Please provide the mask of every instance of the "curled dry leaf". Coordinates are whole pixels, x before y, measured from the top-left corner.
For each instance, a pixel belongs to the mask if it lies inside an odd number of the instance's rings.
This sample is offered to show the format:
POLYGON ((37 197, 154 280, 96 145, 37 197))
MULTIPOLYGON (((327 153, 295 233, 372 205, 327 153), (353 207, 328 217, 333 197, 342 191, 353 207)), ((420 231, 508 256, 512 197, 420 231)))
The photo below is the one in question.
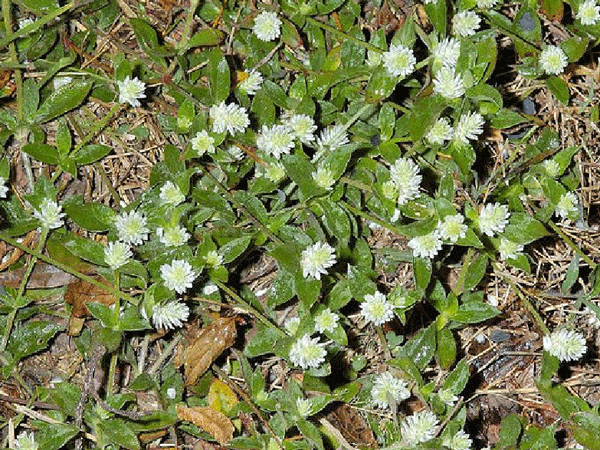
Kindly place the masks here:
POLYGON ((233 438, 234 427, 230 419, 220 412, 216 411, 209 407, 190 407, 177 405, 177 415, 179 419, 191 422, 209 434, 217 440, 223 446, 233 438))
MULTIPOLYGON (((69 336, 79 335, 84 319, 89 316, 89 312, 84 305, 89 302, 97 302, 110 307, 115 301, 115 297, 111 294, 88 282, 83 280, 79 280, 68 285, 64 298, 66 303, 72 306, 71 314, 69 322, 69 336)), ((109 282, 100 276, 95 276, 97 280, 109 286, 109 282)))
POLYGON ((210 366, 221 354, 225 350, 231 346, 235 339, 236 335, 235 318, 219 318, 201 330, 198 336, 192 340, 189 346, 187 346, 183 352, 183 358, 185 378, 185 384, 189 386, 195 384, 199 377, 203 375, 210 366))

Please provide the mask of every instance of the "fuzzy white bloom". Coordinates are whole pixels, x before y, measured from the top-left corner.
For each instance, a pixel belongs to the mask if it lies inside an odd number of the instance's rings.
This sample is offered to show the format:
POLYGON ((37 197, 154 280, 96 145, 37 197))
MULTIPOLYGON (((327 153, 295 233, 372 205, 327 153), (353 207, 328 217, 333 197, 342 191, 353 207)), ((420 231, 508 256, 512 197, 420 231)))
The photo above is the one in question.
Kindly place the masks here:
POLYGON ((578 215, 578 199, 576 195, 572 192, 567 192, 561 196, 555 208, 555 213, 559 216, 565 219, 578 215))
POLYGON ((121 242, 110 242, 104 249, 104 257, 106 264, 108 264, 111 270, 115 270, 126 264, 133 255, 128 244, 121 242))
POLYGON ((175 291, 180 294, 192 287, 192 284, 197 275, 190 264, 184 260, 174 260, 169 264, 164 264, 160 267, 161 277, 166 287, 175 291))
POLYGON ((243 133, 250 123, 246 109, 234 103, 227 104, 223 101, 218 105, 212 105, 209 111, 209 115, 212 121, 212 130, 216 133, 222 133, 226 131, 233 135, 237 132, 243 133))
POLYGON ((327 168, 322 167, 318 167, 316 171, 312 173, 312 176, 318 186, 326 190, 331 190, 333 185, 336 181, 331 170, 327 168))
POLYGON ((256 71, 251 71, 245 79, 240 83, 239 88, 240 90, 248 95, 254 95, 260 88, 263 81, 263 78, 260 72, 256 71))
POLYGON ((254 20, 253 31, 257 38, 266 42, 271 41, 279 37, 281 32, 281 21, 274 12, 262 11, 254 20))
POLYGON ((503 237, 500 241, 498 248, 500 255, 501 260, 513 259, 517 258, 519 254, 523 251, 523 246, 515 242, 510 240, 503 237))
POLYGON ((390 46, 390 50, 382 54, 383 65, 390 74, 395 77, 400 77, 404 78, 412 72, 416 63, 415 57, 411 49, 402 45, 393 45, 390 46))
POLYGON ((63 224, 62 218, 65 216, 65 213, 61 212, 62 208, 57 202, 49 199, 45 198, 40 206, 40 210, 34 210, 33 216, 41 222, 42 226, 48 229, 53 229, 61 227, 63 224))
POLYGON ((479 230, 484 234, 488 236, 493 236, 497 233, 503 232, 508 222, 510 215, 507 205, 502 205, 498 203, 486 204, 481 210, 479 214, 479 230))
POLYGON ((323 130, 321 132, 317 140, 317 146, 321 149, 325 149, 327 148, 332 151, 348 143, 349 139, 347 134, 343 125, 333 125, 335 126, 330 126, 323 130))
POLYGON ((372 323, 377 326, 382 324, 392 319, 394 315, 393 310, 393 304, 387 300, 384 294, 378 291, 376 291, 373 295, 369 294, 365 295, 364 300, 360 306, 362 314, 367 322, 372 323))
POLYGON ((437 72, 434 81, 434 92, 448 99, 454 99, 462 97, 464 95, 465 91, 462 77, 458 74, 454 75, 454 69, 443 67, 437 72))
POLYGON ((448 447, 452 450, 469 450, 472 445, 472 440, 468 434, 462 430, 459 430, 452 438, 444 440, 444 445, 448 447))
POLYGON ((403 442, 409 445, 414 445, 426 442, 434 438, 439 421, 437 417, 432 413, 428 411, 422 411, 404 419, 401 424, 401 433, 403 442))
POLYGON ((433 232, 428 234, 420 236, 416 236, 408 242, 409 247, 413 248, 413 253, 415 257, 434 258, 438 253, 441 249, 443 244, 439 236, 436 232, 433 232))
POLYGON ((207 265, 211 267, 216 267, 222 265, 222 257, 219 253, 219 252, 215 250, 211 250, 206 254, 205 258, 204 258, 207 265))
POLYGON ((140 80, 136 77, 132 79, 128 76, 122 81, 117 81, 117 85, 119 89, 119 103, 129 103, 132 107, 137 107, 141 105, 139 99, 142 99, 146 97, 145 92, 145 83, 140 80))
POLYGON ((168 181, 161 187, 159 197, 162 202, 176 206, 183 202, 185 199, 184 195, 177 186, 170 181, 168 181))
POLYGON ((274 125, 270 127, 263 125, 261 131, 256 140, 256 142, 258 149, 265 153, 278 159, 284 154, 289 154, 294 146, 294 136, 289 128, 284 125, 274 125))
POLYGON ((15 441, 15 445, 14 450, 38 450, 39 446, 35 439, 35 436, 33 432, 29 432, 23 431, 17 437, 15 441))
POLYGON ((460 41, 450 37, 446 37, 443 41, 439 42, 433 50, 433 56, 444 68, 453 69, 456 67, 457 62, 460 55, 460 41))
POLYGON ((391 180, 398 193, 397 203, 400 207, 409 201, 419 197, 419 187, 422 180, 422 177, 419 172, 419 168, 411 159, 403 158, 398 158, 390 169, 390 174, 391 180))
POLYGON ((232 162, 238 162, 244 159, 245 155, 244 151, 239 147, 235 145, 230 145, 226 150, 230 157, 232 162))
POLYGON ((491 9, 495 7, 498 3, 499 0, 477 0, 477 7, 481 9, 491 9))
POLYGON ((568 64, 568 59, 566 55, 563 50, 559 47, 555 46, 549 46, 541 52, 539 60, 539 64, 542 70, 546 73, 552 75, 557 75, 563 72, 568 64))
POLYGON ((438 392, 438 396, 441 401, 445 404, 451 407, 453 407, 458 400, 458 397, 450 390, 441 388, 438 392))
POLYGON ((262 166, 258 166, 258 171, 260 175, 265 177, 272 182, 277 183, 283 179, 286 175, 285 168, 281 162, 272 163, 267 165, 266 167, 262 166))
POLYGON ((469 140, 477 140, 479 135, 483 132, 483 128, 485 121, 482 115, 476 112, 469 112, 469 113, 461 115, 455 127, 454 134, 454 139, 468 145, 469 140))
POLYGON ((311 402, 309 399, 297 398, 296 403, 296 407, 299 415, 302 417, 306 418, 310 416, 312 410, 311 406, 311 402))
POLYGON ((307 115, 303 114, 294 114, 286 120, 285 125, 291 130, 295 137, 305 144, 309 144, 315 140, 314 134, 317 128, 315 124, 313 119, 307 115))
POLYGON ((174 388, 168 388, 166 391, 166 398, 171 400, 176 398, 177 392, 178 391, 174 388))
POLYGON ((164 228, 157 228, 156 232, 158 236, 161 243, 168 247, 177 247, 183 245, 187 242, 190 237, 190 233, 187 233, 185 229, 177 225, 162 229, 164 228))
POLYGON ((574 361, 579 359, 587 352, 586 341, 582 334, 569 330, 562 329, 553 332, 549 335, 544 336, 543 341, 543 347, 545 351, 558 358, 560 362, 569 361, 574 361))
POLYGON ((456 243, 460 239, 465 238, 468 227, 464 222, 464 216, 458 212, 457 214, 444 217, 444 221, 439 224, 436 231, 439 233, 439 237, 452 243, 456 243))
POLYGON ((325 348, 325 343, 319 343, 319 338, 312 338, 306 333, 302 338, 298 339, 291 347, 289 355, 290 361, 295 365, 300 367, 304 370, 308 368, 318 368, 325 360, 326 352, 325 348))
POLYGON ((187 321, 189 314, 189 307, 185 304, 178 300, 172 300, 166 303, 161 303, 155 304, 153 308, 152 319, 155 328, 168 330, 180 327, 187 321))
POLYGON ((315 330, 320 333, 324 333, 324 331, 333 332, 337 326, 339 320, 339 316, 335 313, 332 312, 330 308, 325 308, 315 319, 315 330))
POLYGON ((452 20, 452 26, 453 34, 462 37, 467 37, 475 34, 480 25, 481 20, 479 16, 472 11, 462 11, 454 16, 452 20))
POLYGON ((301 254, 301 265, 304 278, 312 277, 318 280, 320 280, 321 275, 327 274, 327 269, 333 266, 336 262, 335 249, 326 243, 317 242, 313 245, 306 248, 301 254))
POLYGON ((383 409, 390 407, 389 399, 396 404, 398 404, 410 397, 410 392, 407 388, 407 384, 402 380, 396 377, 389 371, 379 374, 375 379, 371 391, 371 397, 376 406, 383 409))
POLYGON ((545 160, 542 165, 547 175, 552 178, 556 178, 560 175, 560 171, 561 169, 559 163, 552 159, 548 159, 550 160, 545 160))
POLYGON ((297 332, 300 324, 300 318, 296 316, 294 317, 288 318, 284 323, 283 325, 288 334, 293 335, 297 332))
POLYGON ((124 212, 118 215, 115 221, 115 226, 120 240, 128 244, 138 245, 142 244, 144 240, 148 239, 148 235, 149 231, 147 227, 147 221, 143 214, 136 211, 131 211, 129 212, 124 212))
POLYGON ((215 142, 214 138, 210 136, 206 130, 201 130, 203 131, 198 132, 195 137, 191 139, 191 143, 192 149, 196 152, 198 156, 203 156, 206 152, 210 153, 214 153, 215 149, 214 142, 215 142))
POLYGON ((0 178, 0 198, 5 198, 9 190, 7 186, 5 185, 7 180, 5 178, 1 177, 0 178))
POLYGON ((209 296, 219 291, 219 289, 217 285, 212 282, 208 282, 203 286, 202 291, 203 295, 209 296))
POLYGON ((583 25, 595 25, 600 19, 600 8, 597 4, 595 0, 587 0, 579 5, 579 9, 577 13, 576 18, 580 20, 583 25))
POLYGON ((434 144, 443 145, 445 141, 448 141, 452 139, 454 134, 454 131, 449 122, 448 118, 439 118, 426 135, 425 138, 430 144, 434 144))

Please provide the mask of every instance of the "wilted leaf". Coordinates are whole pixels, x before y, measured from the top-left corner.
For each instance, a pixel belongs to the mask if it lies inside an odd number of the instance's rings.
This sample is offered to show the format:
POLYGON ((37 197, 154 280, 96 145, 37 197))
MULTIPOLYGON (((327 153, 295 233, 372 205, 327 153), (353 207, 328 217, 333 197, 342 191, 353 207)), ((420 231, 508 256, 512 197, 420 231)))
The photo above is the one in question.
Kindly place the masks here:
POLYGON ((232 345, 236 337, 235 318, 219 318, 206 327, 201 330, 200 333, 183 352, 183 358, 185 378, 185 385, 194 385, 198 379, 221 354, 226 349, 232 345))
POLYGON ((177 405, 177 415, 179 419, 189 421, 203 430, 212 436, 223 446, 233 438, 234 427, 230 420, 223 414, 208 407, 191 407, 177 405))
POLYGON ((228 414, 238 402, 235 392, 225 383, 219 379, 215 378, 211 384, 208 395, 208 402, 210 407, 216 411, 222 412, 228 414))
MULTIPOLYGON (((26 287, 29 289, 42 289, 55 288, 67 285, 78 278, 54 266, 38 261, 35 266, 29 279, 26 287)), ((0 286, 18 288, 28 267, 22 267, 12 271, 8 271, 0 273, 0 286)))
MULTIPOLYGON (((83 323, 82 319, 91 315, 85 305, 87 302, 96 302, 108 306, 112 305, 115 301, 115 296, 84 280, 80 280, 68 285, 64 298, 66 303, 73 306, 69 323, 69 336, 78 335, 81 331, 81 327, 83 323)), ((110 283, 101 277, 97 276, 96 279, 108 286, 110 283)))

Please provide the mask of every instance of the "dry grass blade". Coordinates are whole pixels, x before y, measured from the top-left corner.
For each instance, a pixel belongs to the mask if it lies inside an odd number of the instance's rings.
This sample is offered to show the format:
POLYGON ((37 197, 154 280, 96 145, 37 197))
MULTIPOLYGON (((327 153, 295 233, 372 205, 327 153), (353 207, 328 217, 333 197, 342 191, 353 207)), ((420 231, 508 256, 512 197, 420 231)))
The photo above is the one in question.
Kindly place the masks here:
POLYGON ((206 327, 201 330, 200 333, 183 352, 183 356, 185 379, 186 386, 195 384, 199 377, 203 375, 213 362, 228 348, 233 344, 236 336, 235 318, 219 318, 206 327))
POLYGON ((179 419, 189 421, 211 435, 223 446, 233 438, 234 427, 229 418, 223 414, 208 407, 189 407, 177 405, 177 415, 179 419))

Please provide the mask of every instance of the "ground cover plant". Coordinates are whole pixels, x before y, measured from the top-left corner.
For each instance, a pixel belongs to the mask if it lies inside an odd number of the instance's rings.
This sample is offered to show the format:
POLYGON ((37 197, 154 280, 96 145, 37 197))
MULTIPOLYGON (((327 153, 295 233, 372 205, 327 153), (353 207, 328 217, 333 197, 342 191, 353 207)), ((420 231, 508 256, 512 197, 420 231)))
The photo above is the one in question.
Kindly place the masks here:
POLYGON ((496 0, 427 0, 423 2, 332 0, 261 2, 91 0, 58 4, 55 0, 2 0, 0 96, 0 254, 0 449, 285 448, 448 448, 599 448, 597 329, 600 323, 598 261, 598 56, 595 46, 600 33, 600 8, 594 0, 500 2, 496 0))

